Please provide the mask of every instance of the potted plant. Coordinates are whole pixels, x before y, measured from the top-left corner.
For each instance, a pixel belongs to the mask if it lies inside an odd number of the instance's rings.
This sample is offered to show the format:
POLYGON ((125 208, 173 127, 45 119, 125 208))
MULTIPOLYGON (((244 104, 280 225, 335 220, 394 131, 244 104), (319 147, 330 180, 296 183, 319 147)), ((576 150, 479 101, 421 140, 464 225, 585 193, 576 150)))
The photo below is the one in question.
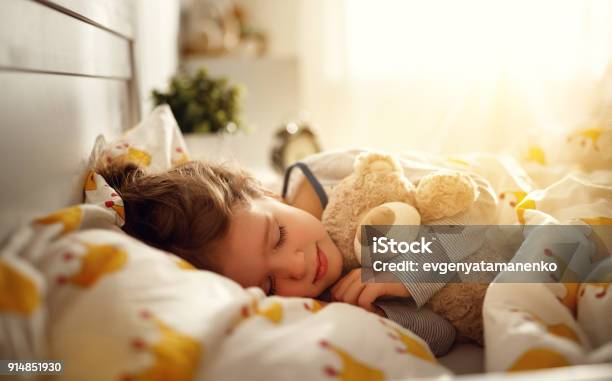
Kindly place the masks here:
POLYGON ((244 91, 242 85, 230 84, 226 77, 213 78, 208 75, 206 69, 202 68, 192 75, 180 73, 171 78, 168 91, 164 92, 153 90, 152 95, 155 105, 166 104, 170 106, 194 158, 216 158, 222 155, 227 142, 227 136, 245 129, 244 125, 241 119, 241 104, 244 91))

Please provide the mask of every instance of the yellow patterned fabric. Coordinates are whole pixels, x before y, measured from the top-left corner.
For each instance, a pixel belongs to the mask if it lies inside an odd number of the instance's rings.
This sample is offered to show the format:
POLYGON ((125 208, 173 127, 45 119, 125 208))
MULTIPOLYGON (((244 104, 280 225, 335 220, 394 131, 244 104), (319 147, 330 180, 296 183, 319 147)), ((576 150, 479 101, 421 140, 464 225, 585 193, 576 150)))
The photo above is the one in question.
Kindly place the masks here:
MULTIPOLYGON (((386 380, 416 377, 447 377, 450 373, 436 361, 426 344, 417 336, 394 323, 357 307, 338 303, 323 305, 311 299, 267 297, 260 288, 243 289, 237 283, 211 272, 199 270, 171 254, 150 247, 126 235, 119 229, 125 220, 122 200, 102 177, 93 172, 84 175, 83 186, 86 202, 38 217, 17 231, 0 253, 0 359, 59 359, 64 361, 62 380, 149 380, 242 380, 246 377, 255 379, 340 380, 386 380)), ((108 143, 99 138, 94 152, 96 157, 118 157, 155 169, 166 169, 189 158, 173 118, 167 107, 160 107, 142 123, 126 133, 120 141, 108 143)))
MULTIPOLYGON (((415 183, 425 174, 435 169, 448 168, 471 174, 474 179, 485 179, 487 186, 480 188, 482 213, 467 212, 452 218, 462 224, 486 224, 509 225, 525 225, 526 236, 530 226, 544 224, 575 225, 581 239, 588 245, 590 255, 575 256, 570 263, 565 263, 553 253, 527 246, 524 251, 534 256, 557 261, 563 270, 558 284, 491 284, 485 300, 484 311, 486 371, 514 371, 603 362, 612 362, 612 295, 607 291, 610 283, 579 284, 575 274, 580 270, 595 268, 598 279, 607 279, 612 283, 612 235, 609 227, 612 223, 612 143, 609 139, 609 130, 587 129, 559 141, 545 137, 551 144, 539 146, 537 140, 526 140, 522 155, 476 153, 445 156, 433 155, 421 152, 404 152, 399 157, 405 174, 415 183), (480 215, 488 218, 473 218, 480 215)), ((350 173, 354 159, 362 150, 347 150, 322 153, 304 160, 324 186, 331 187, 350 173)))
MULTIPOLYGON (((246 373, 261 379, 280 379, 327 380, 331 377, 343 380, 387 380, 418 376, 444 376, 450 373, 440 365, 422 340, 397 324, 350 305, 335 303, 324 306, 312 299, 268 297, 258 288, 243 289, 231 280, 210 272, 197 270, 170 254, 157 250, 112 229, 84 228, 65 234, 61 220, 54 224, 33 223, 25 228, 0 259, 0 325, 2 334, 12 333, 15 337, 3 338, 0 357, 17 359, 46 358, 62 359, 65 365, 64 380, 242 380, 246 373)), ((104 221, 111 227, 116 225, 108 210, 98 205, 83 205, 84 215, 104 221)))
POLYGON ((612 168, 612 119, 608 115, 601 118, 572 125, 559 126, 537 136, 531 136, 521 139, 516 146, 512 148, 512 153, 519 158, 529 172, 538 173, 561 167, 585 171, 604 170, 612 168))
POLYGON ((539 241, 536 236, 530 245, 521 247, 518 253, 552 259, 562 270, 556 279, 561 283, 529 284, 494 283, 489 287, 483 307, 484 313, 486 354, 486 370, 491 371, 521 371, 583 364, 612 362, 612 325, 609 318, 612 314, 612 293, 608 291, 612 281, 612 229, 612 171, 573 171, 547 186, 517 196, 515 210, 518 223, 530 225, 566 225, 563 236, 558 238, 571 243, 579 241, 583 249, 569 258, 557 256, 549 248, 555 242, 539 241), (609 283, 580 283, 576 274, 586 268, 593 268, 591 275, 609 283))
MULTIPOLYGON (((189 156, 187 148, 179 128, 168 106, 162 105, 154 109, 150 115, 135 127, 125 132, 121 138, 115 141, 107 142, 101 135, 97 139, 91 157, 91 161, 108 160, 120 160, 132 163, 152 171, 163 171, 188 161, 189 156)), ((123 202, 117 192, 106 184, 103 178, 91 170, 85 177, 84 190, 86 203, 100 205, 114 212, 116 225, 121 226, 125 223, 125 215, 123 202)))

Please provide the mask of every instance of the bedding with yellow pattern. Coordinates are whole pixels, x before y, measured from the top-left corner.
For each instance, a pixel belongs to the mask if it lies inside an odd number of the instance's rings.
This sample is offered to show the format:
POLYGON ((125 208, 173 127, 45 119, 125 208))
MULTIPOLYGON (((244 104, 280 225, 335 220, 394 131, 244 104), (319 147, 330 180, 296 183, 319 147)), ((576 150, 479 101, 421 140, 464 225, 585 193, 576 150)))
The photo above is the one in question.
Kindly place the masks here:
MULTIPOLYGON (((351 305, 334 303, 323 306, 312 299, 268 297, 258 288, 243 289, 233 281, 210 272, 197 270, 177 257, 155 249, 129 237, 120 230, 124 217, 122 199, 94 172, 84 175, 85 204, 70 207, 39 217, 13 235, 0 254, 0 359, 59 359, 65 362, 65 380, 240 380, 244 379, 363 380, 385 380, 424 377, 447 379, 451 373, 437 362, 423 340, 396 324, 351 305)), ((612 361, 612 294, 608 283, 580 284, 569 281, 556 284, 491 284, 484 303, 486 367, 487 371, 514 371, 612 361)), ((477 174, 490 183, 494 219, 497 224, 569 223, 582 225, 600 252, 611 249, 611 238, 598 230, 612 221, 612 171, 603 169, 591 172, 554 168, 545 150, 532 149, 529 158, 540 168, 536 171, 508 155, 477 154, 443 157, 410 152, 402 156, 423 171, 430 166, 453 168, 477 174)), ((169 108, 162 106, 119 140, 110 144, 99 138, 94 151, 94 157, 118 156, 155 169, 165 169, 189 159, 188 153, 169 108)), ((588 132, 567 140, 584 139, 584 146, 604 151, 605 135, 588 132)))
MULTIPOLYGON (((258 288, 244 289, 234 282, 212 272, 197 270, 174 255, 155 249, 124 234, 119 228, 124 222, 123 202, 102 177, 92 172, 83 177, 86 203, 66 208, 35 219, 17 231, 0 253, 0 359, 45 359, 64 360, 64 380, 241 380, 245 379, 360 380, 386 380, 415 377, 447 377, 450 373, 436 361, 426 344, 415 335, 392 322, 353 306, 337 303, 324 306, 312 299, 268 297, 258 288)), ((167 168, 187 159, 187 152, 169 109, 161 106, 151 116, 117 142, 109 143, 99 140, 94 154, 118 156, 157 168, 167 168)))
MULTIPOLYGON (((552 241, 537 242, 537 237, 531 241, 533 245, 520 248, 516 256, 526 253, 532 255, 552 258, 562 270, 558 283, 494 283, 490 285, 483 307, 485 330, 486 371, 521 371, 583 364, 612 362, 612 325, 609 320, 612 315, 612 294, 608 289, 612 281, 612 170, 587 171, 576 168, 567 168, 564 175, 559 176, 559 167, 548 168, 539 164, 539 170, 529 172, 533 184, 549 184, 543 187, 521 190, 514 206, 516 222, 528 226, 544 224, 569 226, 575 236, 571 237, 566 226, 562 239, 580 245, 571 258, 561 258, 549 249, 552 241), (591 275, 606 283, 580 283, 575 275, 585 268, 593 268, 591 275)), ((524 234, 535 234, 536 230, 527 228, 524 234)), ((507 176, 501 171, 499 177, 507 176)))
MULTIPOLYGON (((533 238, 530 226, 544 224, 571 225, 576 234, 574 243, 583 243, 587 250, 576 253, 567 264, 560 258, 555 259, 563 270, 559 283, 492 283, 487 292, 483 307, 485 335, 485 369, 489 372, 521 371, 593 363, 612 363, 612 288, 612 177, 612 142, 606 132, 582 131, 566 143, 576 143, 574 139, 582 139, 579 145, 584 152, 569 155, 577 162, 567 166, 568 161, 544 160, 545 151, 532 150, 529 163, 506 154, 475 153, 442 157, 435 155, 407 153, 401 157, 477 174, 487 180, 497 195, 497 202, 494 223, 501 225, 525 224, 524 236, 533 238), (599 283, 579 283, 574 275, 587 266, 599 283), (587 155, 586 150, 595 150, 592 156, 587 155)), ((515 255, 526 254, 536 256, 555 258, 554 253, 537 249, 533 239, 529 245, 523 245, 515 255)), ((564 228, 564 239, 571 239, 564 228)), ((548 241, 539 244, 552 244, 548 241)))
MULTIPOLYGON (((612 233, 612 167, 588 172, 585 168, 601 166, 612 151, 612 144, 604 145, 603 137, 587 133, 584 150, 593 148, 593 141, 597 142, 599 162, 566 165, 545 158, 545 152, 533 149, 531 155, 532 163, 526 163, 508 154, 475 153, 449 156, 432 155, 421 152, 405 152, 399 155, 404 171, 414 182, 433 167, 454 169, 486 179, 495 201, 483 204, 494 211, 491 223, 501 225, 536 225, 543 224, 574 225, 579 234, 576 238, 588 243, 590 256, 576 255, 571 263, 561 264, 564 270, 561 283, 531 284, 494 283, 489 286, 483 308, 484 317, 486 370, 501 372, 538 369, 571 365, 612 362, 612 292, 607 291, 612 279, 612 233), (572 277, 573 271, 587 266, 595 268, 599 280, 608 279, 608 283, 580 284, 572 277)), ((329 163, 350 161, 358 152, 344 151, 324 154, 306 160, 309 167, 317 169, 323 165, 327 178, 342 177, 329 163)), ((541 250, 535 251, 534 240, 527 240, 529 245, 521 246, 522 253, 554 258, 554 254, 541 250)), ((454 218, 471 223, 478 223, 467 214, 454 218)), ((526 227, 524 234, 529 237, 531 230, 526 227)), ((551 244, 550 240, 539 243, 551 244)))
POLYGON ((210 272, 197 270, 170 254, 157 250, 112 229, 82 228, 87 222, 73 223, 75 214, 108 221, 110 227, 116 220, 106 217, 110 209, 97 205, 80 205, 62 212, 54 213, 54 217, 35 220, 20 233, 2 253, 0 260, 0 333, 12 335, 0 344, 0 357, 16 359, 60 359, 64 361, 63 380, 242 380, 247 373, 250 379, 281 379, 328 380, 395 379, 403 377, 449 375, 448 371, 438 364, 426 344, 418 337, 394 323, 353 306, 335 303, 323 307, 312 299, 268 297, 258 288, 244 289, 231 280, 210 272))

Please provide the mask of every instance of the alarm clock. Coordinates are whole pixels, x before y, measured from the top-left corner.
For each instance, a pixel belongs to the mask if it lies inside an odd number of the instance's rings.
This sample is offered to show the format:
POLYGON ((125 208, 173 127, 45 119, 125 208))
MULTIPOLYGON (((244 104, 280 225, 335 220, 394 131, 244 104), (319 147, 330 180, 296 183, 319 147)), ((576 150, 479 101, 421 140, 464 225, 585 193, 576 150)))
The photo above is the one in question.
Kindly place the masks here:
POLYGON ((274 136, 273 147, 271 153, 271 159, 273 167, 282 174, 288 166, 306 157, 321 151, 320 145, 317 137, 313 130, 305 122, 290 122, 278 129, 274 136))

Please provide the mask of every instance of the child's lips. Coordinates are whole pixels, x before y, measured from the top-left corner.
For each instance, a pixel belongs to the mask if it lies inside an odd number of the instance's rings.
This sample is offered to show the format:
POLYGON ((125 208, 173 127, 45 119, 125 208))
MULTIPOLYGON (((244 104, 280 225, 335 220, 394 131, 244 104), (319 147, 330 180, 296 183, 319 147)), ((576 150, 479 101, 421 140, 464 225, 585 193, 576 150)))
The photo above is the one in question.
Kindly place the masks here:
POLYGON ((321 279, 326 275, 328 268, 328 261, 327 257, 324 252, 320 249, 318 245, 317 246, 317 267, 315 277, 313 281, 313 285, 315 283, 321 279))

